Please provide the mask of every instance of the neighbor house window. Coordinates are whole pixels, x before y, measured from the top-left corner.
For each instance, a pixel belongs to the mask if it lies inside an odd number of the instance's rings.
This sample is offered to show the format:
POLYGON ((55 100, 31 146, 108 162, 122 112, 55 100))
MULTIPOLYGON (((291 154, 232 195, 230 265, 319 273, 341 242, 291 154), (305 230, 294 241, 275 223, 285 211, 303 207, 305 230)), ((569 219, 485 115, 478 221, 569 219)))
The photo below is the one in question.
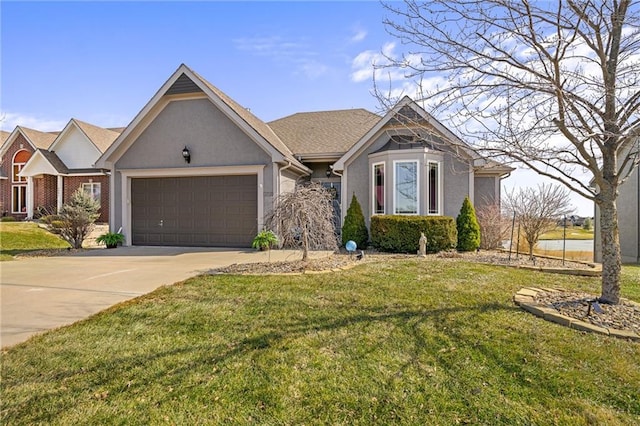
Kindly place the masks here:
POLYGON ((395 161, 394 180, 395 184, 394 191, 394 214, 418 214, 418 161, 395 161))
POLYGON ((12 188, 12 213, 26 213, 26 203, 27 185, 14 185, 12 188))
POLYGON ((373 185, 374 191, 373 198, 374 202, 373 209, 373 214, 385 214, 385 208, 385 164, 383 163, 378 163, 373 165, 373 185))
POLYGON ((26 212, 27 184, 26 186, 27 178, 19 176, 20 173, 32 154, 28 151, 24 150, 19 150, 14 155, 12 163, 12 187, 12 213, 22 213, 26 212))
POLYGON ((439 163, 435 162, 428 162, 428 214, 432 215, 436 215, 440 214, 440 205, 439 201, 440 197, 440 186, 439 163))
POLYGON ((101 195, 101 183, 90 182, 88 183, 83 183, 82 185, 82 189, 85 193, 93 198, 96 202, 100 203, 101 195))

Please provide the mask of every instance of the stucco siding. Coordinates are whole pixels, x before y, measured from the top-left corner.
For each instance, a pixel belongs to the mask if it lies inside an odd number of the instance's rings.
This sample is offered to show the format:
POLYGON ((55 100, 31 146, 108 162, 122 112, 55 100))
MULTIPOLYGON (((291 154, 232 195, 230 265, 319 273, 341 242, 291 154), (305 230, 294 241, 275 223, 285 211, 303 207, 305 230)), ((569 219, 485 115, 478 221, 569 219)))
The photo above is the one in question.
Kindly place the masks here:
MULTIPOLYGON (((622 263, 640 263, 640 177, 639 173, 640 167, 637 167, 626 182, 620 188, 620 194, 617 201, 621 255, 622 263)), ((596 262, 602 262, 602 257, 601 239, 599 231, 601 229, 600 216, 600 209, 596 206, 595 211, 594 258, 596 262)))
POLYGON ((170 102, 129 148, 116 163, 117 169, 146 168, 198 167, 210 166, 267 164, 271 157, 207 99, 197 99, 170 102), (186 145, 191 152, 191 164, 186 164, 182 156, 182 150, 186 145))
POLYGON ((91 168, 101 154, 99 150, 88 140, 84 134, 74 126, 71 126, 64 136, 64 139, 60 140, 56 143, 55 150, 57 155, 69 169, 76 169, 91 168))
POLYGON ((639 210, 639 193, 640 189, 638 179, 638 167, 620 189, 620 194, 618 200, 618 210, 621 250, 623 262, 638 262, 639 256, 639 225, 638 220, 639 210))
POLYGON ((468 163, 464 162, 450 154, 446 154, 444 158, 443 183, 442 188, 444 199, 444 204, 442 212, 445 216, 457 217, 465 197, 469 195, 469 167, 468 163))
POLYGON ((499 190, 499 177, 489 176, 491 177, 483 176, 476 176, 474 180, 474 207, 476 208, 488 205, 492 205, 499 201, 499 192, 497 195, 495 190, 499 190))

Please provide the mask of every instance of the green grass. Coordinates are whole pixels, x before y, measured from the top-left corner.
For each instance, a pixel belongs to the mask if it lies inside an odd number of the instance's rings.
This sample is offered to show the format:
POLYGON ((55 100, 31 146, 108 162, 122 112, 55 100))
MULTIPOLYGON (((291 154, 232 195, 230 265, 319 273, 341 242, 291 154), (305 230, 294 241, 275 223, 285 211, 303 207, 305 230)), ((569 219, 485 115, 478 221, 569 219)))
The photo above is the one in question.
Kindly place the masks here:
POLYGON ((66 248, 70 245, 57 236, 39 227, 35 223, 17 222, 0 222, 0 261, 12 260, 18 254, 36 250, 62 248, 66 248))
MULTIPOLYGON (((581 227, 573 227, 571 226, 566 228, 566 240, 590 240, 594 238, 594 233, 593 229, 589 230, 590 231, 585 230, 581 227)), ((559 240, 563 239, 564 230, 562 226, 554 228, 555 229, 544 234, 540 237, 540 240, 559 240)))
MULTIPOLYGON (((621 425, 640 424, 640 344, 572 330, 537 318, 513 305, 512 296, 521 286, 538 285, 598 291, 598 279, 563 276, 461 262, 408 260, 364 265, 336 274, 292 276, 200 276, 107 310, 82 322, 34 338, 2 354, 1 411, 0 424, 326 424, 361 425, 382 424, 587 425, 596 424, 621 425)), ((624 295, 640 300, 640 267, 624 266, 624 295)))

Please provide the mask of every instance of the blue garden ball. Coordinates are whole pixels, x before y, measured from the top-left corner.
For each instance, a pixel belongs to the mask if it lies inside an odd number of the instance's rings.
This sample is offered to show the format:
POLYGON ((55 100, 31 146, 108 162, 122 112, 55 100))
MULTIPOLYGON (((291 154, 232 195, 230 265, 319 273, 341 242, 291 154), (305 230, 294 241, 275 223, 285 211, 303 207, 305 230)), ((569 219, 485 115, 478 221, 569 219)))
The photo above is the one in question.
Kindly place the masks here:
POLYGON ((356 251, 357 245, 353 240, 349 240, 345 245, 346 250, 350 252, 356 251))

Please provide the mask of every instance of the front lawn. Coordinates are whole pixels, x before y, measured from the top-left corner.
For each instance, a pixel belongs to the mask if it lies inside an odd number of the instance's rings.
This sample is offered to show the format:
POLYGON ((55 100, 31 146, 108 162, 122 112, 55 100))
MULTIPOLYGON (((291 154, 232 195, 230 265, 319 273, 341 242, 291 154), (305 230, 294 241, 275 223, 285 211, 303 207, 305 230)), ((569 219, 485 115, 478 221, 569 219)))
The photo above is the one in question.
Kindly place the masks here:
POLYGON ((29 222, 0 222, 0 261, 11 260, 18 254, 36 250, 67 248, 69 244, 57 236, 41 228, 39 228, 37 224, 29 222))
MULTIPOLYGON (((45 334, 13 348, 2 355, 1 424, 333 424, 355 425, 388 424, 582 425, 595 424, 620 425, 640 424, 640 344, 577 331, 544 321, 515 307, 511 299, 515 290, 530 285, 571 288, 597 292, 598 279, 562 276, 448 260, 406 260, 366 264, 340 273, 294 276, 200 276, 117 306, 80 323, 45 334)), ((640 300, 640 268, 624 266, 624 295, 640 300)))

